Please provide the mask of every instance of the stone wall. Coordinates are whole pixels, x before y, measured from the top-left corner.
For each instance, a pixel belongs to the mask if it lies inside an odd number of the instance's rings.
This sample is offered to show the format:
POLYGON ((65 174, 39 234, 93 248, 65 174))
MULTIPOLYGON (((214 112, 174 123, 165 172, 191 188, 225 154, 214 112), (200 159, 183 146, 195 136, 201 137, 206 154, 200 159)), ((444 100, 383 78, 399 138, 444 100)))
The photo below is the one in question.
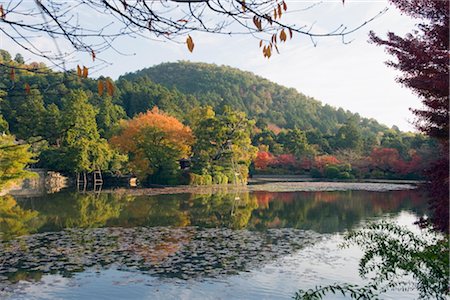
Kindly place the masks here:
POLYGON ((38 196, 45 194, 57 192, 69 185, 69 179, 58 172, 50 171, 43 169, 30 169, 28 170, 38 175, 32 178, 26 179, 12 187, 7 192, 12 195, 17 196, 29 197, 38 196))

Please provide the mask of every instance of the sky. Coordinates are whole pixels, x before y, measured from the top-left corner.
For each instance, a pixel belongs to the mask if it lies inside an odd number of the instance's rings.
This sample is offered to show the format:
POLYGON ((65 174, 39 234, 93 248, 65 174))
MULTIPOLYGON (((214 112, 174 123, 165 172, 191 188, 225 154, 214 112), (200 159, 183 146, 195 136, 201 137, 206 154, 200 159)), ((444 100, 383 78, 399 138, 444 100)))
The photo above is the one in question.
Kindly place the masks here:
MULTIPOLYGON (((286 0, 289 14, 285 14, 284 20, 298 24, 313 25, 312 30, 319 32, 327 32, 343 24, 349 28, 355 27, 374 16, 386 7, 390 7, 386 13, 348 37, 349 44, 344 44, 340 38, 327 38, 317 39, 315 47, 308 37, 294 34, 293 39, 280 46, 280 54, 275 54, 269 59, 264 58, 259 47, 259 41, 247 35, 228 36, 199 33, 191 33, 196 46, 193 53, 189 52, 184 44, 154 41, 140 38, 125 38, 116 43, 116 47, 123 55, 111 50, 101 54, 101 58, 108 61, 112 64, 91 75, 95 77, 101 75, 109 76, 115 79, 123 74, 161 63, 185 60, 226 65, 254 73, 282 85, 293 88, 322 102, 357 113, 364 117, 375 118, 380 122, 389 126, 395 125, 404 131, 415 131, 412 123, 414 117, 408 108, 421 108, 421 101, 408 90, 394 80, 401 74, 384 64, 390 57, 383 48, 368 42, 368 34, 371 29, 383 38, 388 31, 402 35, 412 30, 417 21, 402 15, 395 7, 391 6, 384 0, 346 0, 344 6, 341 1, 323 1, 309 10, 299 11, 318 1, 286 0)), ((13 53, 21 52, 27 60, 35 59, 30 55, 23 52, 6 38, 0 36, 0 47, 13 53)), ((43 38, 40 43, 52 45, 50 41, 43 38)), ((88 66, 90 58, 80 57, 88 66)))

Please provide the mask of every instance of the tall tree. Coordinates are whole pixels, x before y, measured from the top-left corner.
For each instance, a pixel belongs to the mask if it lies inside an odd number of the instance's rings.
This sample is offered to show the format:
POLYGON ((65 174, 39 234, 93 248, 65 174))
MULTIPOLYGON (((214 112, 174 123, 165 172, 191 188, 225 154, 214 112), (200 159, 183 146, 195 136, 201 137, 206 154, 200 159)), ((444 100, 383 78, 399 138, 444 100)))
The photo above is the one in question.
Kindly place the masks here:
POLYGON ((85 92, 81 90, 73 90, 63 100, 64 105, 61 113, 62 117, 62 138, 61 147, 52 148, 55 152, 55 156, 58 160, 57 164, 59 169, 72 172, 90 172, 96 170, 106 170, 113 154, 108 145, 106 140, 101 138, 97 129, 96 116, 97 112, 92 105, 88 103, 88 98, 85 92), (56 155, 58 153, 62 155, 56 155))
POLYGON ((449 53, 449 1, 421 0, 389 0, 403 13, 421 21, 416 30, 402 38, 393 32, 389 32, 386 40, 371 33, 371 40, 378 45, 385 46, 388 52, 395 57, 397 61, 388 61, 388 65, 402 72, 402 76, 397 81, 409 88, 422 99, 424 109, 412 109, 413 113, 417 116, 417 128, 440 142, 441 146, 441 154, 429 170, 430 192, 433 199, 432 206, 434 210, 433 220, 438 229, 449 232, 449 145, 449 69, 448 65, 449 53))

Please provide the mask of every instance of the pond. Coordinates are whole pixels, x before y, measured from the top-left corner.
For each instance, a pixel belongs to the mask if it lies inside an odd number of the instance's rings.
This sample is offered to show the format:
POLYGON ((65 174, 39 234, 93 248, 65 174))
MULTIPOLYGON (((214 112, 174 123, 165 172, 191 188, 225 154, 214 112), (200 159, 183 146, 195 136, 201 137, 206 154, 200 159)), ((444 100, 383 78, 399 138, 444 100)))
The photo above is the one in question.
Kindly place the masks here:
MULTIPOLYGON (((419 190, 391 191, 324 191, 294 192, 241 191, 209 194, 135 195, 123 191, 119 193, 88 193, 62 192, 34 198, 16 198, 5 196, 0 198, 0 298, 19 299, 291 299, 298 289, 337 282, 363 283, 358 274, 358 261, 362 254, 358 248, 341 249, 342 234, 373 220, 390 219, 413 228, 412 223, 426 212, 426 200, 419 190)), ((384 299, 411 299, 417 295, 415 290, 387 292, 384 299)))

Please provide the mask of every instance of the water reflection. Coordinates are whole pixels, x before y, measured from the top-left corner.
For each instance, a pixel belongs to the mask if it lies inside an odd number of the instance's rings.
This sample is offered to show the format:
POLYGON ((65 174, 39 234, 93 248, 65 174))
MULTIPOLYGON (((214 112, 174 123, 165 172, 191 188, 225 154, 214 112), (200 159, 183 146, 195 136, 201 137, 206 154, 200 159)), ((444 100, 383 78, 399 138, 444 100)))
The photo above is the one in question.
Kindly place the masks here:
POLYGON ((132 227, 143 226, 147 227, 162 226, 171 226, 175 227, 196 226, 204 228, 228 228, 233 229, 264 230, 271 228, 283 228, 310 229, 320 233, 342 232, 355 226, 362 220, 373 218, 385 214, 395 214, 403 210, 412 211, 419 215, 424 214, 426 204, 420 191, 414 190, 382 192, 349 191, 345 192, 264 192, 225 194, 209 194, 205 195, 187 194, 148 196, 135 196, 107 193, 102 194, 58 193, 39 198, 15 199, 11 196, 0 197, 0 235, 5 239, 20 235, 38 232, 60 231, 66 228, 132 227))
POLYGON ((331 233, 340 232, 356 226, 362 221, 388 214, 396 214, 402 211, 412 211, 419 215, 424 214, 426 203, 419 190, 387 192, 265 192, 199 195, 189 194, 151 196, 131 196, 124 193, 83 194, 70 192, 52 194, 39 198, 15 199, 8 195, 0 198, 0 264, 0 290, 12 288, 7 282, 15 282, 21 280, 40 280, 43 274, 54 273, 69 277, 88 269, 111 268, 133 270, 159 277, 184 279, 207 278, 233 274, 258 268, 267 263, 291 254, 322 239, 321 233, 331 233))

